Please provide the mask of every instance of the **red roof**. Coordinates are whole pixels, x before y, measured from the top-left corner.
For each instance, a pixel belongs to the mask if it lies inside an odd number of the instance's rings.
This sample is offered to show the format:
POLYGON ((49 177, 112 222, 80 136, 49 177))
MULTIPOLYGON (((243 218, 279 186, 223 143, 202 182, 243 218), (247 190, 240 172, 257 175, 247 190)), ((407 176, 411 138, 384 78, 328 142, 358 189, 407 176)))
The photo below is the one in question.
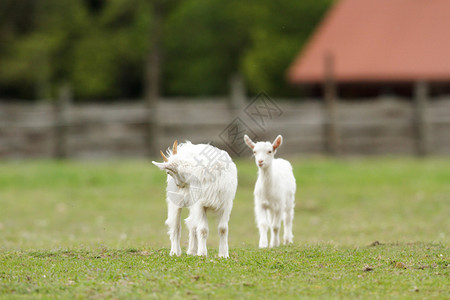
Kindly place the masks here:
POLYGON ((328 52, 334 57, 334 72, 337 82, 407 82, 421 80, 440 82, 445 81, 450 81, 450 0, 342 0, 334 6, 322 22, 305 48, 290 67, 288 74, 288 80, 292 83, 316 83, 322 81, 324 76, 324 57, 328 52))

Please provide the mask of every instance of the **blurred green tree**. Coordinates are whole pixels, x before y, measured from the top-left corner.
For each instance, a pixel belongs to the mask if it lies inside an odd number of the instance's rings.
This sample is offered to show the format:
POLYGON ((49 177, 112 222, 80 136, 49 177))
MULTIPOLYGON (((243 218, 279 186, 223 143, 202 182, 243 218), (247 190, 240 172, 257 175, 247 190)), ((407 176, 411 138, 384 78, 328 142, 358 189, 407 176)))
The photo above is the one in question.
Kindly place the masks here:
POLYGON ((301 1, 295 0, 286 0, 278 2, 267 0, 259 0, 260 4, 264 3, 264 12, 259 14, 259 24, 251 29, 250 35, 251 39, 251 47, 243 55, 241 66, 249 87, 254 93, 263 90, 272 95, 291 96, 299 93, 286 83, 286 71, 317 25, 322 17, 333 1, 327 0, 301 1))
POLYGON ((207 95, 224 94, 228 92, 230 76, 236 72, 240 72, 241 57, 248 47, 249 41, 249 26, 254 20, 251 14, 256 14, 258 7, 251 2, 211 0, 206 2, 201 0, 188 0, 181 3, 178 9, 171 14, 166 22, 165 31, 166 65, 164 69, 165 90, 168 94, 207 95))
POLYGON ((235 73, 243 74, 251 94, 255 94, 262 90, 277 96, 287 96, 295 93, 285 80, 285 74, 288 67, 309 36, 332 1, 328 0, 301 1, 289 0, 278 2, 267 0, 250 0, 245 2, 234 0, 227 1, 213 0, 206 2, 199 0, 187 0, 171 15, 166 24, 166 36, 167 62, 164 75, 166 79, 165 92, 171 94, 206 95, 227 93, 230 76, 235 73))
POLYGON ((228 93, 230 77, 237 72, 243 76, 251 94, 264 90, 274 96, 292 95, 292 91, 285 82, 285 71, 333 0, 288 0, 277 2, 266 0, 230 1, 212 0, 208 1, 188 0, 1 0, 0 5, 0 94, 22 98, 51 98, 58 86, 70 82, 77 99, 134 98, 143 96, 147 92, 149 84, 149 68, 153 64, 150 53, 158 48, 158 76, 164 80, 157 80, 162 95, 215 95, 228 93), (161 17, 162 26, 160 38, 154 40, 155 10, 158 6, 162 10, 161 17))
MULTIPOLYGON (((2 49, 0 65, 0 80, 11 85, 17 84, 35 88, 19 94, 28 97, 49 98, 55 88, 67 82, 72 84, 77 98, 105 98, 137 96, 134 91, 142 88, 142 63, 149 48, 150 4, 145 0, 113 0, 105 1, 102 7, 87 6, 88 1, 56 0, 32 0, 34 4, 33 29, 18 33, 8 41, 8 45, 2 49)), ((9 6, 17 9, 17 3, 9 6)), ((30 0, 17 0, 24 3, 30 0)))

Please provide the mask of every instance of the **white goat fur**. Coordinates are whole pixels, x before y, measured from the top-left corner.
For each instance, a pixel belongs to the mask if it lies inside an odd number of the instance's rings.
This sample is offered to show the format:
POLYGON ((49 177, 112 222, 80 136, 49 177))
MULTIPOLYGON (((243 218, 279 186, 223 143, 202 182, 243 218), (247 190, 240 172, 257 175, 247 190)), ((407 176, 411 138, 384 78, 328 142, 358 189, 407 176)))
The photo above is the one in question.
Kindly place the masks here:
POLYGON ((281 220, 283 220, 284 226, 284 231, 283 244, 293 243, 292 222, 293 224, 295 202, 296 182, 291 164, 286 160, 279 158, 273 158, 276 151, 282 142, 282 135, 278 136, 273 143, 267 142, 259 142, 255 143, 245 134, 244 139, 245 143, 253 150, 255 161, 258 167, 258 178, 256 182, 254 192, 255 212, 256 222, 260 234, 259 247, 264 248, 268 246, 267 232, 269 228, 271 232, 270 247, 275 247, 280 245, 279 235, 281 220))
POLYGON ((219 247, 219 257, 228 258, 228 224, 237 186, 237 168, 228 154, 224 151, 207 144, 194 144, 187 142, 179 145, 176 154, 168 150, 167 162, 162 163, 152 162, 162 170, 167 172, 167 192, 168 216, 166 223, 169 229, 168 233, 171 241, 171 248, 170 255, 181 255, 180 239, 181 235, 181 212, 183 207, 188 207, 190 212, 189 216, 185 221, 189 231, 189 243, 187 254, 203 256, 207 256, 206 240, 209 232, 206 211, 213 211, 218 215, 219 247))

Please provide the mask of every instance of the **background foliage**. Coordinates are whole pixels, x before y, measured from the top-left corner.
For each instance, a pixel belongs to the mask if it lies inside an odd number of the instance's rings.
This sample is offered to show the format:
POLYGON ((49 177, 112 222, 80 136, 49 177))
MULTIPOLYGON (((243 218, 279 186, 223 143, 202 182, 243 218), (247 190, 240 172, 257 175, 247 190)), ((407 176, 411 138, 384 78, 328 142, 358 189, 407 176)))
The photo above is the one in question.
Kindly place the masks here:
POLYGON ((223 94, 228 92, 230 76, 237 73, 242 74, 251 94, 264 90, 274 96, 292 96, 293 90, 285 83, 285 72, 333 0, 288 0, 277 2, 267 0, 231 1, 213 0, 209 1, 191 0, 182 1, 132 0, 2 0, 0 4, 0 93, 1 97, 26 98, 51 98, 56 88, 66 82, 72 84, 76 99, 135 98, 143 95, 144 87, 145 65, 150 47, 152 20, 153 13, 156 5, 163 7, 163 36, 162 93, 167 96, 180 95, 198 96, 223 94))

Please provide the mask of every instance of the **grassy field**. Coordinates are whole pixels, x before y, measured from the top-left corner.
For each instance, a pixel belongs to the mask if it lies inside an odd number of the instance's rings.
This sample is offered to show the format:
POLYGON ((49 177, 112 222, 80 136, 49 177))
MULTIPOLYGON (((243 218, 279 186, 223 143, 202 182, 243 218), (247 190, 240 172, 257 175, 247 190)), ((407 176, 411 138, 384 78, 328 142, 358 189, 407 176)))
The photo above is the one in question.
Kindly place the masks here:
MULTIPOLYGON (((59 162, 41 161, 0 163, 0 298, 198 298, 309 298, 450 299, 449 261, 450 209, 450 158, 418 160, 410 158, 378 158, 333 160, 320 158, 292 159, 298 186, 294 227, 294 245, 262 250, 257 249, 258 236, 254 222, 252 191, 256 176, 256 167, 251 160, 238 160, 239 185, 230 223, 230 260, 217 259, 217 237, 215 219, 210 215, 209 257, 169 257, 169 241, 164 223, 166 212, 164 197, 165 175, 147 161, 91 162, 59 162)), ((182 243, 184 252, 187 244, 187 231, 183 228, 182 243)))

